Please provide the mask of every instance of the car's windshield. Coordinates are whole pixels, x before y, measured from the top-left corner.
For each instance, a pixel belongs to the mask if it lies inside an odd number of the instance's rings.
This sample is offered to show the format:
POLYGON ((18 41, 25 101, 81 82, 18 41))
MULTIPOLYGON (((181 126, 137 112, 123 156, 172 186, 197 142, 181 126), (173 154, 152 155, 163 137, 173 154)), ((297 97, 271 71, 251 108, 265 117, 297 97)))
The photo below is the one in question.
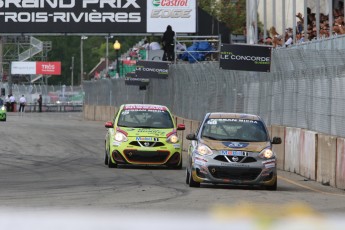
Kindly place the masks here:
POLYGON ((122 110, 119 117, 118 122, 118 126, 126 127, 139 128, 160 128, 158 129, 174 128, 174 126, 170 115, 168 111, 160 110, 142 110, 138 111, 134 110, 122 110))
POLYGON ((229 141, 240 141, 257 142, 261 142, 268 141, 269 138, 264 125, 261 121, 256 120, 240 119, 208 119, 204 124, 201 135, 202 138, 206 138, 214 140, 229 141))

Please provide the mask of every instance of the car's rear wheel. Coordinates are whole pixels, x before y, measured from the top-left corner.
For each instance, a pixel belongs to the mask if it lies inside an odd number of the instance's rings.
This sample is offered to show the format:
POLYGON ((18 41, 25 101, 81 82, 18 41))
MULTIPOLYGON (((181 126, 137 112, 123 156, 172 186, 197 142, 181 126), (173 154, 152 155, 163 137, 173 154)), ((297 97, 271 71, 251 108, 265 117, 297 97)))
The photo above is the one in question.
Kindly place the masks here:
POLYGON ((265 186, 266 189, 272 191, 276 191, 277 189, 277 179, 273 185, 269 185, 265 186))
POLYGON ((112 162, 111 157, 109 154, 108 159, 108 167, 111 168, 117 168, 117 164, 112 162))
POLYGON ((189 187, 200 187, 200 183, 195 181, 193 178, 192 173, 192 171, 189 176, 189 187))

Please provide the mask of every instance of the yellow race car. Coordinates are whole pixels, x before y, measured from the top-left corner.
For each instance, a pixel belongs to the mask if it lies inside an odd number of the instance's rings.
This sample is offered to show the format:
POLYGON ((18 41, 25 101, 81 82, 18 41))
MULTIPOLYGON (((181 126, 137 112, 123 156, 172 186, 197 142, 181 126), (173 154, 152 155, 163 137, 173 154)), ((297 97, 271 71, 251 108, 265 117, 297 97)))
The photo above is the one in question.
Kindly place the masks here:
POLYGON ((174 120, 167 106, 146 104, 126 104, 121 106, 118 112, 114 117, 113 121, 106 122, 104 126, 108 129, 105 139, 105 164, 110 168, 114 168, 120 165, 144 165, 165 166, 178 169, 182 168, 182 145, 177 135, 177 130, 184 130, 185 126, 182 124, 176 125, 174 120))

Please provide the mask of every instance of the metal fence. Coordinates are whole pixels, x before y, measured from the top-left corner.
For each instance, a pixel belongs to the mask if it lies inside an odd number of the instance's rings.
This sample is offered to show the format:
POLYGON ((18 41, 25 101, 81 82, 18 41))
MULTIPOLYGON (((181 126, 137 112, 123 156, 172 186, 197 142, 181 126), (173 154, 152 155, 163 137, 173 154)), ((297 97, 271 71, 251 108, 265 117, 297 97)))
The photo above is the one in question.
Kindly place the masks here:
MULTIPOLYGON (((254 113, 259 115, 269 124, 303 128, 323 133, 345 137, 345 45, 336 49, 319 49, 328 45, 326 40, 318 43, 326 43, 316 45, 311 43, 312 47, 298 46, 294 48, 276 49, 272 52, 272 60, 271 73, 262 73, 239 71, 229 71, 219 69, 219 63, 202 62, 193 64, 179 64, 170 66, 169 78, 165 80, 151 79, 149 87, 146 91, 139 91, 138 86, 126 86, 123 79, 106 79, 98 81, 84 83, 85 97, 85 103, 92 105, 119 105, 125 103, 150 103, 167 105, 176 115, 186 118, 197 120, 201 120, 206 112, 216 111, 254 113)), ((339 37, 338 44, 345 44, 345 37, 339 37)), ((333 43, 334 39, 327 40, 333 43)))

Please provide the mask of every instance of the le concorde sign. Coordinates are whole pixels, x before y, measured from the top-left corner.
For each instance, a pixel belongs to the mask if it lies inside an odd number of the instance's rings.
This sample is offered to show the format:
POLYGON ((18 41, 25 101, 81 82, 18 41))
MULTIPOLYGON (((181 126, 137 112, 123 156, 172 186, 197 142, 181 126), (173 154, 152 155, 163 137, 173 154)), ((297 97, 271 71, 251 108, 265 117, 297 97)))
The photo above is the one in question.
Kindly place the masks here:
POLYGON ((258 72, 270 72, 271 56, 271 46, 246 45, 238 44, 222 44, 221 49, 220 64, 220 68, 224 69, 233 70, 253 71, 258 72))
POLYGON ((196 33, 196 11, 197 7, 196 0, 0 0, 0 34, 21 34, 25 33, 38 34, 95 33, 163 33, 168 25, 171 25, 175 32, 180 33, 196 33))

